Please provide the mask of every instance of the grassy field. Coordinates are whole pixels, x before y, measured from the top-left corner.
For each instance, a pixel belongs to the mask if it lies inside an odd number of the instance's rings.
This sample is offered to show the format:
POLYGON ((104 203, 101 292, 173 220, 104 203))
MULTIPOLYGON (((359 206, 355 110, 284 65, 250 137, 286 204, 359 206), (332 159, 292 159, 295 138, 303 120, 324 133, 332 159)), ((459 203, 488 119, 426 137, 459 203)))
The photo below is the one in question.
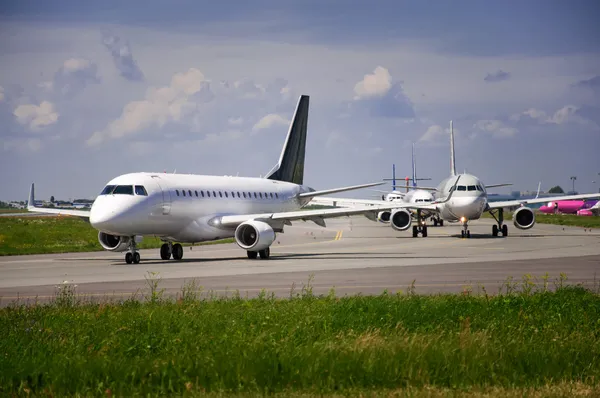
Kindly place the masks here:
POLYGON ((27 213, 28 211, 27 209, 23 209, 7 208, 0 208, 0 214, 17 213, 27 213))
MULTIPOLYGON (((600 228, 600 217, 596 216, 581 216, 566 214, 553 215, 536 212, 536 223, 545 224, 549 224, 569 226, 576 226, 586 228, 600 228)), ((504 216, 505 222, 508 224, 512 224, 512 213, 505 211, 504 216)), ((493 219, 493 217, 487 212, 482 215, 482 218, 493 219)))
POLYGON ((492 396, 518 396, 534 392, 566 396, 600 393, 600 296, 597 289, 567 286, 564 279, 534 283, 527 275, 521 283, 507 282, 501 295, 468 295, 417 296, 410 288, 404 293, 364 297, 313 296, 309 283, 287 299, 277 299, 266 293, 255 299, 244 299, 236 295, 224 299, 202 293, 191 282, 186 284, 177 300, 162 299, 159 280, 150 276, 144 298, 117 303, 78 303, 72 286, 61 285, 54 302, 48 305, 14 305, 0 310, 0 395, 26 394, 59 396, 78 394, 85 396, 182 395, 260 394, 271 393, 290 395, 384 395, 439 396, 452 390, 486 392, 492 396))
MULTIPOLYGON (((56 253, 98 251, 104 250, 97 239, 98 232, 85 221, 75 217, 0 217, 0 255, 10 255, 56 253)), ((145 237, 138 247, 142 249, 149 248, 159 248, 162 243, 159 238, 145 237)), ((233 242, 233 238, 219 241, 207 242, 203 244, 227 243, 233 242)))

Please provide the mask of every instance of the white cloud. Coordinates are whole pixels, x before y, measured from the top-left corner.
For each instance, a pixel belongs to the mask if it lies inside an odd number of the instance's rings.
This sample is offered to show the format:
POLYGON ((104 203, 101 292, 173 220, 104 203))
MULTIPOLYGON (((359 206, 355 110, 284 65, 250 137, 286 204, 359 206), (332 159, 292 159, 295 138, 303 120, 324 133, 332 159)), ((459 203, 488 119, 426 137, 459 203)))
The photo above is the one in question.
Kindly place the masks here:
POLYGON ((82 58, 69 58, 63 62, 63 65, 55 72, 53 81, 42 82, 38 85, 47 90, 55 91, 65 96, 72 96, 80 92, 90 83, 99 83, 100 79, 97 73, 97 65, 89 60, 82 58))
MULTIPOLYGON (((448 127, 445 128, 439 125, 431 125, 421 137, 418 141, 429 144, 434 144, 449 145, 450 141, 450 128, 448 127)), ((460 134, 460 130, 453 126, 453 130, 455 137, 455 141, 460 134)))
POLYGON ((210 87, 202 72, 194 68, 190 68, 187 72, 174 74, 169 86, 148 89, 145 98, 139 101, 133 101, 125 105, 120 118, 110 123, 105 130, 96 132, 87 140, 87 144, 91 146, 96 145, 108 138, 119 138, 136 133, 152 126, 162 127, 168 122, 174 121, 179 122, 185 117, 195 112, 199 103, 212 99, 210 92, 210 87))
POLYGON ((592 121, 580 115, 580 108, 574 105, 567 105, 557 110, 550 116, 544 111, 533 108, 531 108, 519 114, 512 114, 509 119, 514 122, 519 122, 526 121, 528 118, 540 124, 547 124, 564 125, 569 123, 573 123, 597 127, 597 125, 592 121))
POLYGON ((382 96, 386 94, 391 89, 391 76, 388 70, 383 67, 379 66, 374 69, 373 74, 368 74, 364 75, 364 79, 355 84, 354 91, 355 95, 354 99, 358 99, 382 96))
POLYGON ((286 126, 290 124, 290 121, 278 114, 268 114, 262 118, 253 126, 252 131, 255 132, 262 129, 266 129, 271 127, 275 125, 284 125, 286 126))
POLYGON ((39 131, 43 128, 57 122, 59 117, 59 113, 55 111, 54 104, 48 101, 43 101, 39 106, 32 104, 19 105, 14 111, 13 113, 16 117, 18 122, 24 125, 28 125, 32 131, 39 131))
POLYGON ((533 108, 531 108, 519 114, 515 114, 511 115, 509 119, 512 121, 519 121, 524 117, 522 116, 527 116, 532 119, 537 120, 544 121, 547 117, 546 112, 533 108))
POLYGON ((497 120, 479 120, 472 126, 476 130, 492 134, 492 136, 502 138, 511 137, 517 134, 519 130, 515 128, 504 125, 503 121, 497 120))

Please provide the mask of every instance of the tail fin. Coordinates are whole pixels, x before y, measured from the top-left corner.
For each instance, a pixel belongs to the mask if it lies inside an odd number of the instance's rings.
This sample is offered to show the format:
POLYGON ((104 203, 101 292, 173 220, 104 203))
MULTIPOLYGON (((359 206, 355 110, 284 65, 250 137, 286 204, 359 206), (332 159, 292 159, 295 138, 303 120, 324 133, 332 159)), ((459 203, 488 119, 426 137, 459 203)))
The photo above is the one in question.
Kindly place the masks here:
POLYGON ((392 179, 392 190, 395 190, 396 188, 396 179, 395 168, 395 164, 393 164, 393 168, 392 179))
POLYGON ((266 176, 267 179, 289 182, 301 185, 303 184, 304 165, 309 103, 309 96, 305 95, 301 95, 298 102, 278 163, 266 176))
POLYGON ((451 176, 455 176, 456 175, 455 154, 454 137, 453 128, 453 123, 451 119, 450 124, 450 144, 451 144, 450 148, 451 152, 450 155, 451 167, 450 172, 451 176))
POLYGON ((417 185, 417 182, 416 167, 414 151, 414 143, 412 143, 412 179, 413 183, 412 184, 414 189, 417 185))

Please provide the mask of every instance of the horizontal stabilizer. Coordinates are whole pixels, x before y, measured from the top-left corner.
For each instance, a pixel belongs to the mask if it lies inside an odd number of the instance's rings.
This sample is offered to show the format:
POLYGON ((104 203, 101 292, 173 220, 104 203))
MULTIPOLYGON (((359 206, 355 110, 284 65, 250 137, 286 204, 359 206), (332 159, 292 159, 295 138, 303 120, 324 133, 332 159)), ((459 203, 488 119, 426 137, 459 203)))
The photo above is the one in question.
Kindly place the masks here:
MULTIPOLYGON (((412 190, 422 190, 433 191, 437 191, 437 188, 431 187, 412 186, 407 187, 412 190)), ((393 187, 394 190, 400 188, 406 188, 406 185, 397 185, 393 187)))
POLYGON ((371 183, 358 185, 332 189, 302 193, 297 196, 300 198, 311 198, 317 196, 326 195, 341 192, 353 190, 369 187, 380 185, 384 184, 384 182, 379 182, 375 183, 371 183))

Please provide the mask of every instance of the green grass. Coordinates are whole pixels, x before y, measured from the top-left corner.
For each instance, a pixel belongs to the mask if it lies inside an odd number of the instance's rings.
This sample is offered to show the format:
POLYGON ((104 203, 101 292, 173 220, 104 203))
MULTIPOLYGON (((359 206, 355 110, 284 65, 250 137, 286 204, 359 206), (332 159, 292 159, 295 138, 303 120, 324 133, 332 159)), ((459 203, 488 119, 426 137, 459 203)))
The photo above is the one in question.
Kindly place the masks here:
MULTIPOLYGON (((92 228, 90 224, 83 220, 75 217, 0 217, 0 255, 10 255, 56 253, 98 251, 104 250, 98 241, 98 231, 92 228)), ((163 243, 159 238, 151 237, 144 237, 143 241, 137 246, 141 249, 158 248, 163 243)), ((225 239, 217 241, 205 242, 203 244, 232 243, 234 239, 225 239)))
POLYGON ((575 226, 587 228, 600 228, 600 217, 596 216, 588 216, 566 215, 558 215, 536 214, 536 223, 570 226, 575 226))
POLYGON ((27 209, 23 209, 7 208, 0 208, 0 214, 17 213, 27 213, 28 211, 27 209))
POLYGON ((67 395, 99 396, 109 393, 121 396, 154 395, 158 396, 238 393, 259 394, 386 394, 408 392, 418 396, 455 389, 462 391, 492 391, 494 396, 518 395, 528 391, 557 391, 567 397, 575 391, 598 391, 600 376, 600 297, 596 291, 566 285, 561 277, 554 292, 548 291, 548 280, 536 285, 526 276, 518 288, 509 280, 502 294, 474 296, 469 293, 419 297, 409 288, 406 293, 345 297, 315 297, 309 284, 288 299, 277 299, 266 293, 254 299, 245 299, 237 295, 227 298, 199 294, 192 283, 185 284, 177 301, 161 298, 160 282, 155 277, 149 279, 146 299, 134 299, 119 303, 78 303, 71 285, 61 286, 52 305, 14 305, 0 310, 0 395, 26 394, 62 396, 67 395))
MULTIPOLYGON (((560 214, 556 215, 550 214, 545 214, 535 211, 536 223, 543 224, 549 224, 569 226, 574 226, 586 228, 600 228, 600 217, 596 216, 581 216, 566 214, 560 214)), ((504 211, 504 219, 506 223, 512 223, 512 212, 504 211)), ((493 217, 488 213, 486 212, 482 214, 482 218, 493 219, 493 217)))

